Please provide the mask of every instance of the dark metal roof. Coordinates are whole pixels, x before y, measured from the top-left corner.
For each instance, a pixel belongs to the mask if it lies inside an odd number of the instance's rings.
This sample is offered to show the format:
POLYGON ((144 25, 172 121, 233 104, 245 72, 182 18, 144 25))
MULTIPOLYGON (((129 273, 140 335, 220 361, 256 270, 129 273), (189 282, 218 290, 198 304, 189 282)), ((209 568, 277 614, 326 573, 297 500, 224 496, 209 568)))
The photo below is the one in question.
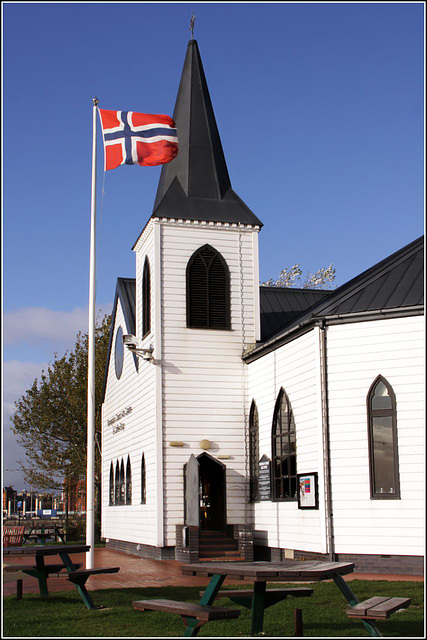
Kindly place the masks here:
POLYGON ((424 237, 422 236, 372 267, 336 290, 335 294, 318 308, 314 314, 316 318, 366 312, 383 311, 408 307, 420 306, 424 304, 424 237))
POLYGON ((194 39, 189 41, 173 116, 177 128, 179 152, 176 158, 168 164, 163 165, 152 215, 156 217, 178 218, 214 222, 239 223, 263 226, 261 222, 232 189, 219 134, 210 97, 197 43, 194 39))
POLYGON ((293 319, 265 338, 253 349, 245 355, 244 359, 249 362, 276 348, 302 331, 307 329, 319 322, 349 322, 357 320, 374 319, 389 315, 398 316, 423 313, 424 297, 424 237, 422 236, 343 285, 293 319))
MULTIPOLYGON (((115 330, 115 320, 118 301, 120 301, 124 316, 126 328, 126 333, 135 335, 136 331, 135 315, 136 301, 136 278, 117 278, 116 291, 113 306, 111 323, 109 341, 104 378, 102 397, 102 403, 104 402, 107 379, 111 353, 115 330)), ((135 366, 138 369, 138 364, 137 357, 133 354, 135 366)))
POLYGON ((260 286, 261 335, 261 341, 263 341, 278 331, 315 304, 333 292, 326 290, 315 290, 260 286))

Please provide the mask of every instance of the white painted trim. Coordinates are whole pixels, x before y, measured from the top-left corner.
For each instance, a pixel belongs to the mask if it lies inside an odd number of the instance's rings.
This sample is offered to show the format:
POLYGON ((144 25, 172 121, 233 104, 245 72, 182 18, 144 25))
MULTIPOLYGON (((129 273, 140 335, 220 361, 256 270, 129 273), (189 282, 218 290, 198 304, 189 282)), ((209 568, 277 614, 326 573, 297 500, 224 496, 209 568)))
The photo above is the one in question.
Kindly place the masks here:
POLYGON ((259 341, 261 338, 260 307, 260 297, 259 274, 259 246, 258 233, 254 232, 252 235, 253 266, 253 280, 254 302, 254 325, 255 341, 259 341))
POLYGON ((322 358, 321 327, 314 327, 315 363, 316 404, 316 416, 319 427, 317 431, 318 439, 317 445, 319 454, 318 462, 319 466, 318 473, 319 485, 318 489, 319 493, 319 510, 321 514, 319 522, 320 553, 326 553, 330 552, 327 535, 328 533, 327 519, 328 515, 326 502, 328 488, 326 484, 325 451, 325 429, 323 413, 322 374, 322 358))
POLYGON ((153 225, 154 261, 154 357, 157 364, 150 365, 156 367, 155 396, 155 437, 156 459, 156 486, 157 490, 156 495, 156 544, 159 548, 164 546, 164 513, 163 504, 164 500, 163 473, 163 420, 162 397, 162 367, 161 363, 162 355, 162 289, 161 285, 162 273, 161 232, 161 227, 158 223, 153 225))

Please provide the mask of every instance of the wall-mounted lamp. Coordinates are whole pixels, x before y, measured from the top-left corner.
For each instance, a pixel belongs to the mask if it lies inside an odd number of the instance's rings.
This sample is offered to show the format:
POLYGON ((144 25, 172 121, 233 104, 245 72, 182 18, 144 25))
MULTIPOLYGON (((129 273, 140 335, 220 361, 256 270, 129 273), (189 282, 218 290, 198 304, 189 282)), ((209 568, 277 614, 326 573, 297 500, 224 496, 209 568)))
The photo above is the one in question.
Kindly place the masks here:
POLYGON ((124 345, 128 348, 128 350, 140 357, 144 360, 152 362, 154 360, 153 353, 154 348, 151 344, 149 348, 138 348, 139 341, 137 337, 131 334, 123 334, 123 341, 124 345))

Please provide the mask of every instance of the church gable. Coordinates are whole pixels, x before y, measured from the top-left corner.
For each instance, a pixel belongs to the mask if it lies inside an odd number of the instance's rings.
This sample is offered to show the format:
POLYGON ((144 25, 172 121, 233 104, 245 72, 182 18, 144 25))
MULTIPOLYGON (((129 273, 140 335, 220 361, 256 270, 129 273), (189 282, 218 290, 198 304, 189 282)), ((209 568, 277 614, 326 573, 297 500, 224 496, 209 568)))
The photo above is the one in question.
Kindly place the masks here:
MULTIPOLYGON (((130 334, 135 334, 135 278, 118 278, 117 282, 112 314, 109 341, 104 379, 103 394, 103 403, 105 398, 107 384, 109 375, 117 375, 117 368, 119 365, 120 356, 117 348, 117 358, 116 355, 116 346, 118 342, 118 332, 130 334), (123 326, 117 322, 118 311, 119 309, 123 317, 123 326), (114 361, 111 359, 114 355, 114 361)), ((138 367, 137 358, 133 355, 136 371, 138 367)), ((124 344, 119 348, 124 359, 124 344)))

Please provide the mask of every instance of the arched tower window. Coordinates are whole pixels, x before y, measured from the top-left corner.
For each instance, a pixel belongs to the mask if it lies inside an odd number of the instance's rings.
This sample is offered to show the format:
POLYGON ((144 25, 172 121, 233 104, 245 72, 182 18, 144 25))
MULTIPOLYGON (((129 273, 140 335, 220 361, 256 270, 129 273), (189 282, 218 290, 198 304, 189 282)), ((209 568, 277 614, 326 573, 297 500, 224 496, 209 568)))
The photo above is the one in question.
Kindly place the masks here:
POLYGON ((141 463, 141 504, 145 504, 146 502, 146 475, 145 458, 144 454, 142 454, 141 463))
POLYGON ((252 401, 249 418, 249 456, 250 478, 250 500, 251 502, 256 500, 258 496, 258 471, 259 449, 259 424, 257 407, 255 401, 252 401))
POLYGON ((127 459, 126 472, 126 503, 127 505, 132 503, 132 484, 131 465, 130 458, 129 455, 127 459))
POLYGON ((112 505, 114 504, 114 470, 113 463, 112 461, 110 466, 109 487, 109 504, 112 505))
POLYGON ((143 338, 150 333, 151 329, 151 285, 150 266, 148 258, 146 256, 143 270, 142 287, 142 336, 143 338))
POLYGON ((395 394, 391 386, 385 378, 378 376, 372 385, 368 394, 367 402, 368 406, 368 436, 370 460, 370 474, 371 498, 400 499, 400 490, 398 456, 397 435, 396 404, 395 394))
POLYGON ((187 265, 187 326, 192 328, 215 329, 230 329, 230 279, 228 267, 223 257, 211 245, 204 245, 193 254, 187 265))
POLYGON ((288 398, 284 390, 281 388, 276 403, 274 413, 272 431, 272 454, 273 476, 273 497, 277 500, 297 500, 297 494, 296 442, 296 431, 292 409, 288 398))

